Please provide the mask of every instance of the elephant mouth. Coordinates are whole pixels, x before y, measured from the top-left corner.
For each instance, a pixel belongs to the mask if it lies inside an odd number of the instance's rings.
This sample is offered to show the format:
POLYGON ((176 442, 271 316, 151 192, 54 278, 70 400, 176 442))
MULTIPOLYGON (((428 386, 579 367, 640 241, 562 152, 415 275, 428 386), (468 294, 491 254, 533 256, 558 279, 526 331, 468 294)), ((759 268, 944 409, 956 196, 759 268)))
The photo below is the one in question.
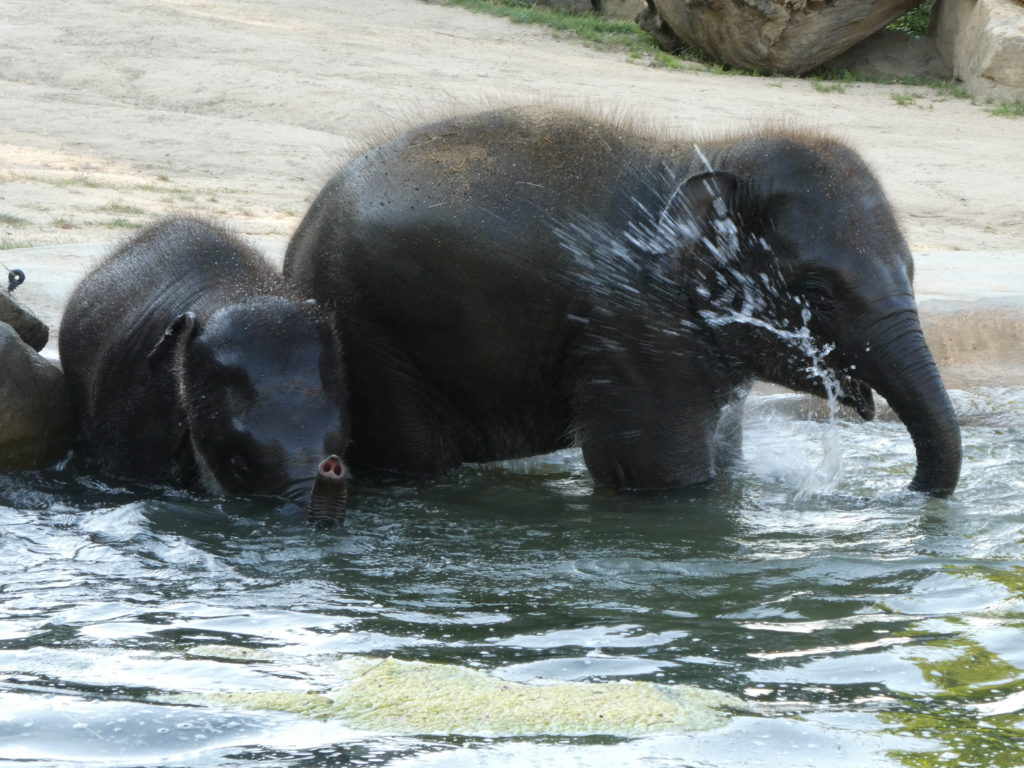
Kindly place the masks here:
POLYGON ((839 381, 841 393, 838 399, 841 404, 851 407, 861 416, 864 421, 870 421, 874 419, 876 412, 872 388, 864 381, 845 374, 840 377, 839 381))

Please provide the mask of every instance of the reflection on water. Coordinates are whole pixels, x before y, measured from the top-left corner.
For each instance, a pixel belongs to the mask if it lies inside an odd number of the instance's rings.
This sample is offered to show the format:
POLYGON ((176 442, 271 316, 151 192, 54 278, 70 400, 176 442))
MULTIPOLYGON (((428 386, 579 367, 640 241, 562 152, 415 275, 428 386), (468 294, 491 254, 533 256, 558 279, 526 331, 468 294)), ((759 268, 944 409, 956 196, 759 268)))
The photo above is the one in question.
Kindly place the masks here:
POLYGON ((262 502, 201 500, 139 488, 113 487, 56 471, 0 476, 0 760, 27 765, 434 765, 607 764, 874 766, 1024 765, 1024 390, 953 393, 964 427, 965 457, 963 481, 954 499, 940 500, 906 492, 915 457, 904 428, 893 421, 836 424, 788 415, 790 403, 760 397, 751 405, 743 466, 707 488, 653 495, 594 493, 576 452, 473 469, 422 487, 380 482, 358 484, 344 533, 315 531, 262 502), (429 734, 401 737, 283 713, 169 703, 174 694, 325 691, 336 683, 335 659, 352 655, 438 662, 479 669, 510 682, 639 680, 694 685, 738 695, 757 708, 712 731, 624 739, 605 736, 490 738, 429 734), (837 487, 802 494, 827 442, 836 441, 844 460, 837 487), (197 653, 209 645, 237 647, 239 659, 197 653))

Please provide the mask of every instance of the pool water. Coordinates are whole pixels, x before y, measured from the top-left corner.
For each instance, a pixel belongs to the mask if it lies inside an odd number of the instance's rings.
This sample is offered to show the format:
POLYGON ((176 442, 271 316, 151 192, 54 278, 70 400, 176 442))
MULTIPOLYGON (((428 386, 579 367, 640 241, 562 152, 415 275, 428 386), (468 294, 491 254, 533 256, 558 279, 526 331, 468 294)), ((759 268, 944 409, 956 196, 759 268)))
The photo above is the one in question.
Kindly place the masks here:
POLYGON ((838 422, 800 416, 795 395, 757 395, 749 402, 743 463, 706 488, 656 495, 595 493, 577 451, 468 469, 422 486, 376 480, 357 483, 344 531, 316 531, 264 501, 204 499, 106 483, 57 470, 0 476, 0 764, 25 766, 615 765, 620 766, 1024 766, 1024 387, 951 393, 963 426, 966 463, 956 496, 938 500, 903 490, 914 468, 913 446, 898 421, 838 422), (355 656, 426 661, 479 670, 510 682, 632 680, 696 686, 738 696, 747 704, 710 729, 624 737, 598 733, 571 736, 444 733, 405 734, 359 729, 341 720, 229 706, 215 695, 245 691, 324 691, 337 684, 337 661, 355 656))

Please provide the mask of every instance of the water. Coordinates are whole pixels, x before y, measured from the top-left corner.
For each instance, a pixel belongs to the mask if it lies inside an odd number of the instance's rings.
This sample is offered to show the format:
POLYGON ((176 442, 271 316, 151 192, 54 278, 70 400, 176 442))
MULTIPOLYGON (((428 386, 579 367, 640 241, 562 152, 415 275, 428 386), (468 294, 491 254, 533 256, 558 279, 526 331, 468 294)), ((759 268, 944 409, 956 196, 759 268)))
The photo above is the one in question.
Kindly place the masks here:
POLYGON ((830 424, 794 415, 792 396, 757 396, 749 403, 744 463, 706 489, 650 496, 594 492, 577 452, 465 470, 454 477, 418 487, 385 483, 357 483, 344 532, 315 531, 261 502, 204 500, 109 486, 56 471, 0 476, 0 595, 0 764, 30 766, 610 765, 642 766, 1020 766, 1024 755, 1024 388, 952 393, 964 426, 965 466, 956 497, 941 501, 901 490, 913 474, 914 452, 903 426, 892 421, 830 424), (337 682, 337 659, 390 656, 483 670, 511 682, 635 680, 687 684, 737 695, 753 707, 711 730, 624 738, 604 735, 488 737, 446 733, 408 735, 352 728, 342 721, 227 706, 210 695, 243 691, 325 691, 337 682), (833 487, 802 494, 833 440, 844 457, 833 487))

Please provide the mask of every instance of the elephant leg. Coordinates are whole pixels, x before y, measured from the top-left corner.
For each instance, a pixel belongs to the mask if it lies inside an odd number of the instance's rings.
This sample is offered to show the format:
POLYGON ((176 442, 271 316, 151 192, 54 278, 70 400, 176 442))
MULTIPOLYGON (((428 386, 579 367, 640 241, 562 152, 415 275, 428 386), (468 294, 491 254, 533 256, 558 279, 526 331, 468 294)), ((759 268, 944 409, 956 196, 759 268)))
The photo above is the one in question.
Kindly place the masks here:
POLYGON ((670 394, 645 387, 616 387, 614 381, 604 378, 583 387, 577 400, 575 416, 575 433, 582 450, 584 459, 596 485, 612 487, 619 490, 676 488, 706 482, 714 477, 716 469, 716 430, 719 413, 709 400, 689 398, 683 402, 678 394, 679 384, 675 383, 670 394))

